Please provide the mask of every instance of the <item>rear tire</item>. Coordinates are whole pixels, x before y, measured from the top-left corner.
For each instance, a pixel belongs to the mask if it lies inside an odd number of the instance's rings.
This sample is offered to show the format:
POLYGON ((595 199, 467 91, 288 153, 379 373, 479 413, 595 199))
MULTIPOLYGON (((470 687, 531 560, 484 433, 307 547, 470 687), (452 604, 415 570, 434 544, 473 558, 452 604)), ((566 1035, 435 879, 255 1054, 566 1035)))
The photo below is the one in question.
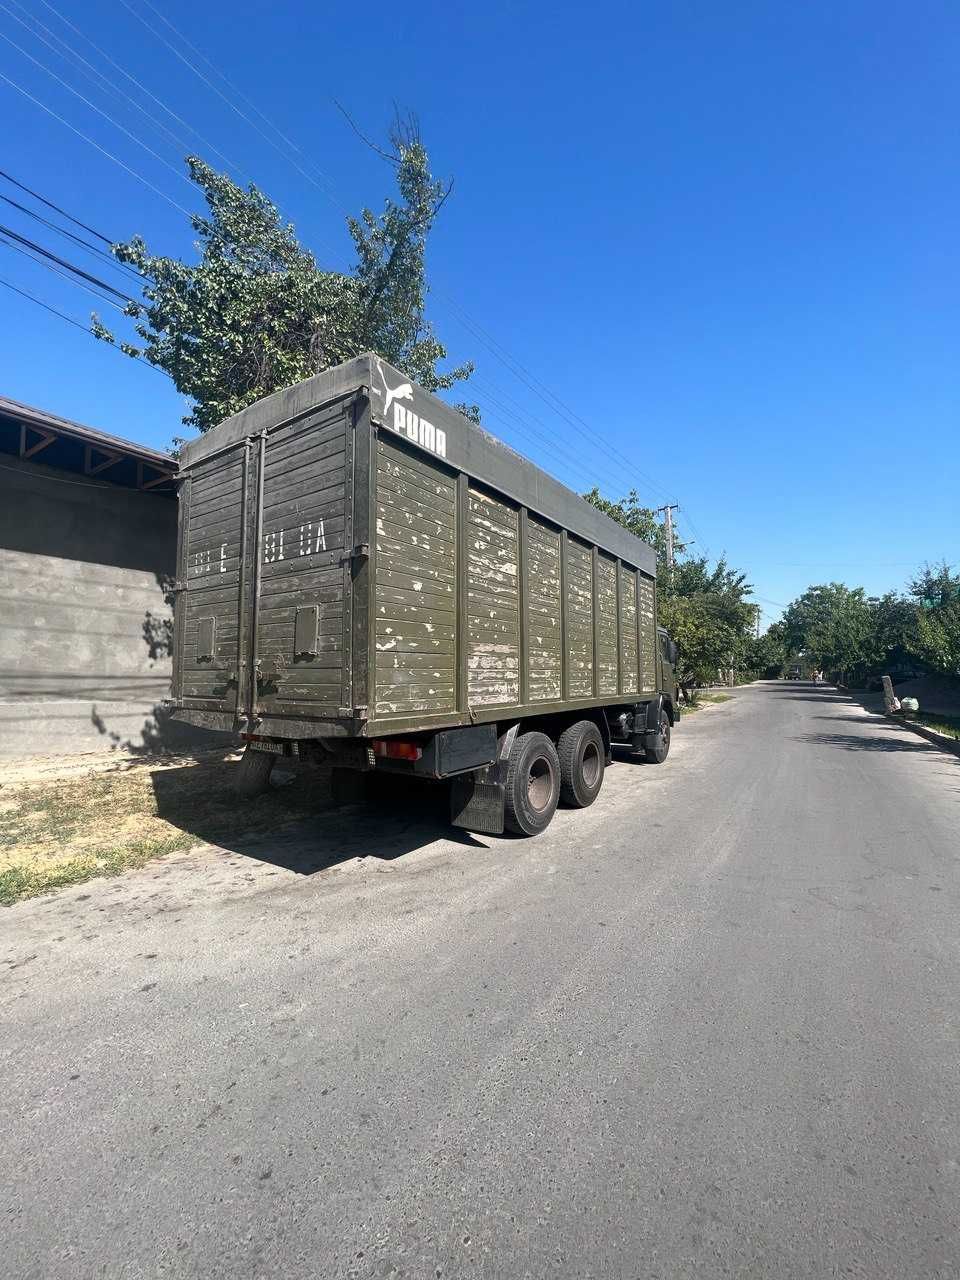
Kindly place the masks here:
POLYGON ((658 730, 652 743, 645 748, 644 754, 647 762, 655 764, 662 764, 666 759, 670 749, 671 728, 669 718, 665 710, 661 710, 659 720, 658 730))
POLYGON ((561 735, 558 742, 558 752, 561 782, 560 797, 563 804, 578 808, 587 807, 594 802, 601 789, 604 777, 605 749, 600 731, 593 721, 583 720, 568 727, 561 735))
POLYGON ((510 754, 505 785, 504 814, 505 828, 513 832, 529 836, 539 834, 548 826, 557 808, 560 792, 560 764, 554 743, 544 734, 539 732, 528 732, 517 736, 510 754))
POLYGON ((269 790, 271 773, 277 758, 275 754, 252 749, 248 743, 240 762, 232 786, 234 794, 243 798, 252 798, 269 790))

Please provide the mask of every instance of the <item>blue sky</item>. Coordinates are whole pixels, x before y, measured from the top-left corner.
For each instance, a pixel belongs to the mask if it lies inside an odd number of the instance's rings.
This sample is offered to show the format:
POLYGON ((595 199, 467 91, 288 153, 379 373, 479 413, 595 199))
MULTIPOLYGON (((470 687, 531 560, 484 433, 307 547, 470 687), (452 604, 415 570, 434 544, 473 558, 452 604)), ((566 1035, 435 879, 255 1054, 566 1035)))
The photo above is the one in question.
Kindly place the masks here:
MULTIPOLYGON (((192 146, 215 164, 218 147, 273 197, 323 263, 344 268, 351 261, 343 214, 383 202, 390 171, 357 140, 332 103, 338 97, 368 133, 383 136, 395 102, 418 113, 436 172, 457 182, 430 243, 431 316, 453 359, 477 361, 476 398, 491 429, 579 490, 597 482, 611 496, 634 486, 651 505, 678 500, 680 532, 746 570, 769 618, 811 582, 841 580, 876 592, 901 585, 923 559, 960 560, 959 160, 960 9, 950 3, 694 3, 607 5, 364 6, 277 3, 167 0, 156 8, 248 96, 243 103, 142 0, 3 0, 0 71, 183 208, 197 207, 191 187, 177 175, 185 149, 153 124, 192 136, 118 72, 112 76, 148 113, 101 91, 35 35, 37 19, 104 71, 110 65, 64 25, 55 8, 208 141, 192 146), (202 70, 246 119, 137 19, 137 13, 202 70), (66 90, 64 80, 145 142, 156 157, 66 90), (519 366, 562 402, 564 414, 514 372, 519 366), (255 108, 301 150, 292 154, 255 108), (56 80, 8 42, 12 40, 56 74, 56 80)), ((7 289, 0 288, 0 392, 158 447, 178 433, 183 403, 159 375, 126 361, 7 289)), ((181 211, 0 79, 5 134, 0 167, 111 237, 141 233, 155 251, 191 257, 193 236, 181 211)), ((83 321, 98 302, 0 244, 0 277, 83 321)), ((0 222, 61 252, 67 246, 4 204, 0 222)), ((123 284, 78 251, 63 254, 123 284)))

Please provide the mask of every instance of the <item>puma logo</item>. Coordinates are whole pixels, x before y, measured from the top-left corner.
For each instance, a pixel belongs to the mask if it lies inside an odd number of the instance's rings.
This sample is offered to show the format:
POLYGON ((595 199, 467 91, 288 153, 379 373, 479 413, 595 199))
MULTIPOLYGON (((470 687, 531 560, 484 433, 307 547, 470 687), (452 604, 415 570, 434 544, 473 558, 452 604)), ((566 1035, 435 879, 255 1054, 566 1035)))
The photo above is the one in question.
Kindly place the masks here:
POLYGON ((412 399, 413 395, 413 388, 411 383, 407 382, 394 389, 390 388, 384 375, 382 367, 380 367, 379 372, 384 385, 385 395, 384 416, 387 417, 392 403, 396 399, 412 399))
POLYGON ((414 391, 411 382, 406 382, 391 390, 382 368, 378 363, 378 369, 383 383, 385 396, 384 411, 384 423, 389 426, 398 434, 403 436, 442 458, 446 458, 446 435, 444 431, 399 403, 400 400, 413 399, 414 391), (392 418, 390 413, 391 405, 393 409, 392 418))

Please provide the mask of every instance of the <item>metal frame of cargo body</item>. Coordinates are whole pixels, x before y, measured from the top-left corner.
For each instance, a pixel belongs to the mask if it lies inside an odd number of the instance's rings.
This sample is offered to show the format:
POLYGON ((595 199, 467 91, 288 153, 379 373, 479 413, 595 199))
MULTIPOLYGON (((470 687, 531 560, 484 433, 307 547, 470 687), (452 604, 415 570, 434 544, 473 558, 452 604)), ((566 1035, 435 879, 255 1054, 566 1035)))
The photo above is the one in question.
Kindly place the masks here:
MULTIPOLYGON (((654 551, 584 500, 372 354, 263 399, 185 447, 181 462, 179 567, 176 591, 174 715, 193 724, 285 739, 370 738, 649 701, 660 689, 654 551), (428 646, 397 669, 417 696, 380 698, 376 678, 391 647, 381 624, 388 603, 428 646), (324 452, 342 486, 342 513, 327 518, 337 545, 314 544, 315 496, 297 497, 293 471, 312 476, 321 463, 301 463, 324 452), (533 614, 534 574, 546 565, 538 590, 549 581, 555 559, 558 578, 556 597, 559 672, 546 681, 533 653, 556 659, 545 647, 533 614), (448 640, 451 659, 436 708, 429 704, 435 688, 418 674, 448 640), (338 697, 317 714, 316 688, 332 699, 337 676, 324 686, 305 683, 309 672, 339 671, 338 697), (340 664, 312 669, 318 655, 292 651, 309 643, 325 642, 340 664), (294 616, 265 623, 265 584, 294 616), (409 600, 426 584, 445 596, 438 614, 409 600), (443 616, 450 637, 434 641, 430 616, 443 616), (410 554, 425 574, 404 575, 404 554, 410 554), (293 522, 286 529, 269 527, 274 509, 293 522), (608 635, 612 581, 616 639, 608 635), (310 594, 331 598, 326 618, 310 594), (471 612, 470 600, 482 598, 487 618, 471 612), (279 697, 284 681, 303 692, 279 697), (617 654, 613 689, 610 652, 617 654), (570 651, 574 633, 582 652, 570 651)), ((332 494, 320 469, 316 493, 332 494)), ((336 495, 324 510, 337 511, 336 495)))

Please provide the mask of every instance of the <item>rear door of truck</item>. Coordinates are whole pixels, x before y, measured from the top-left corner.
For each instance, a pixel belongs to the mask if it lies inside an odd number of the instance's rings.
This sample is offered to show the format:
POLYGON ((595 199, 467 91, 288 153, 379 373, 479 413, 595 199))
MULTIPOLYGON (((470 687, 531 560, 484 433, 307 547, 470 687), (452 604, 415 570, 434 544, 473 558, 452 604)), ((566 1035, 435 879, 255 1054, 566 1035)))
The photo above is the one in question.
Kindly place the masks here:
POLYGON ((178 669, 176 675, 177 695, 185 709, 233 714, 237 710, 243 672, 241 613, 243 609, 243 576, 241 568, 248 536, 244 527, 249 521, 250 478, 246 442, 242 442, 198 463, 189 470, 181 492, 179 598, 176 612, 178 669))
POLYGON ((355 396, 335 402, 269 431, 258 447, 258 474, 262 465, 262 484, 258 486, 258 558, 251 594, 252 659, 256 667, 255 711, 260 717, 282 715, 324 719, 337 717, 349 695, 352 577, 352 498, 354 463, 354 417, 360 400, 355 396))

